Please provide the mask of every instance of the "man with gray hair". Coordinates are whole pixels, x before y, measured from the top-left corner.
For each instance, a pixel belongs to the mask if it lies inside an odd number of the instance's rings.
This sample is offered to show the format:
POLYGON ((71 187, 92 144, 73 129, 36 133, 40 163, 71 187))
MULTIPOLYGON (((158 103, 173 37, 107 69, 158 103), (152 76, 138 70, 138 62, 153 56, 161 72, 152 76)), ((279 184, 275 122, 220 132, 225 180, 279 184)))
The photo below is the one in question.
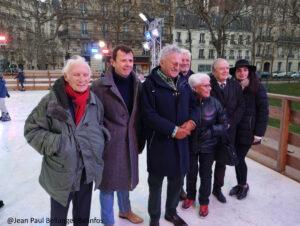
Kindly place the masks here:
POLYGON ((181 55, 180 72, 180 81, 187 81, 190 76, 191 75, 195 73, 191 70, 191 52, 189 50, 182 48, 181 50, 182 54, 181 55))
MULTIPOLYGON (((242 89, 238 82, 231 78, 229 78, 229 63, 225 59, 219 58, 214 61, 212 67, 212 71, 213 75, 211 78, 211 84, 212 88, 211 92, 211 96, 215 97, 221 104, 225 110, 230 126, 228 133, 228 137, 230 141, 233 145, 235 144, 236 126, 241 119, 244 111, 245 105, 244 103, 242 89)), ((224 184, 224 180, 226 167, 225 164, 216 161, 214 173, 214 177, 213 194, 219 202, 226 203, 226 199, 221 190, 224 184)))
MULTIPOLYGON (((190 76, 191 75, 195 73, 191 70, 191 53, 189 50, 182 48, 181 49, 181 57, 180 70, 179 79, 179 83, 183 82, 187 82, 190 76)), ((183 185, 180 194, 180 200, 185 200, 187 196, 187 195, 184 189, 184 187, 183 185)))
POLYGON ((176 208, 179 202, 179 196, 182 186, 183 178, 187 171, 189 163, 189 156, 188 141, 187 137, 195 127, 197 118, 196 101, 187 83, 179 83, 178 80, 179 69, 181 61, 181 50, 175 45, 167 45, 160 51, 160 65, 153 69, 143 84, 142 93, 142 116, 144 124, 147 142, 147 168, 149 175, 148 179, 149 189, 148 211, 150 216, 150 226, 158 226, 161 212, 161 193, 163 178, 167 177, 168 182, 165 219, 177 226, 182 226, 187 225, 184 220, 177 215, 176 208))

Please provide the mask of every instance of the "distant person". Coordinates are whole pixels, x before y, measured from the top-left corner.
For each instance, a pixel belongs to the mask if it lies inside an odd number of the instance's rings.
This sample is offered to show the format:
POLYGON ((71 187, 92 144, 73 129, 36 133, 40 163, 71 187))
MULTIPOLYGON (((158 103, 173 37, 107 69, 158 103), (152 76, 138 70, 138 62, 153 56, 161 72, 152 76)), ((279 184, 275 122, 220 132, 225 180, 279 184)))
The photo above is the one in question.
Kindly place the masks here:
POLYGON ((43 160, 39 180, 41 185, 50 196, 51 210, 50 214, 51 226, 65 226, 67 222, 68 209, 71 201, 73 205, 73 217, 74 225, 80 225, 84 226, 89 224, 93 183, 94 181, 96 189, 100 184, 102 179, 103 163, 102 155, 105 143, 109 138, 109 133, 103 124, 104 110, 101 102, 89 88, 91 76, 91 70, 85 59, 79 56, 74 56, 68 60, 62 70, 63 76, 56 80, 52 88, 48 94, 42 98, 39 104, 35 107, 26 120, 24 130, 24 134, 26 139, 31 146, 43 156, 43 160))
POLYGON ((243 90, 243 96, 245 103, 245 110, 240 121, 237 126, 236 149, 239 162, 235 167, 237 182, 238 184, 231 189, 229 195, 231 196, 235 195, 240 200, 245 198, 249 190, 249 185, 247 182, 247 167, 245 158, 252 144, 253 145, 260 144, 267 128, 268 118, 268 100, 266 90, 256 75, 256 67, 252 65, 245 59, 241 59, 236 62, 235 67, 230 69, 231 74, 235 77, 240 84, 243 90))
POLYGON ((1 199, 0 201, 0 207, 1 209, 4 205, 4 203, 1 199))
POLYGON ((20 91, 25 91, 24 83, 25 81, 25 76, 24 71, 22 67, 21 66, 18 70, 18 75, 17 73, 16 79, 17 79, 20 86, 21 86, 20 91))
POLYGON ((5 98, 7 97, 9 98, 10 96, 7 89, 6 84, 6 82, 3 77, 2 73, 0 73, 0 106, 1 114, 0 121, 6 122, 4 121, 10 121, 11 119, 5 103, 5 98))

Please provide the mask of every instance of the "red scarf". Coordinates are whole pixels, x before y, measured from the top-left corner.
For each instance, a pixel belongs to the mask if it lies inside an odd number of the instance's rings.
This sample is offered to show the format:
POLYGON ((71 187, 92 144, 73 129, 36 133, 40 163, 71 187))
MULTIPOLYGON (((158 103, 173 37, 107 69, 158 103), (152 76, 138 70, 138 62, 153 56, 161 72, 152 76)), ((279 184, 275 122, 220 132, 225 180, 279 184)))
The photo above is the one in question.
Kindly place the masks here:
POLYGON ((87 100, 89 97, 90 92, 89 88, 85 91, 81 93, 74 91, 67 81, 65 84, 65 91, 67 95, 71 98, 75 108, 75 124, 78 125, 81 119, 85 112, 87 101, 87 100))

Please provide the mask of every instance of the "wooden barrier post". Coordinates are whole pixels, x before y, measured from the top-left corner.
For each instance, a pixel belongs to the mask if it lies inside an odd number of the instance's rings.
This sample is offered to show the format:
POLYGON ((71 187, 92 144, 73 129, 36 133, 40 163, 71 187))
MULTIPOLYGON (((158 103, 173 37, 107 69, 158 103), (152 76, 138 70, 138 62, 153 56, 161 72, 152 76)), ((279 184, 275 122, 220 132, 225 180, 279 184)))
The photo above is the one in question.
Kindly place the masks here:
POLYGON ((289 126, 291 111, 291 101, 287 99, 282 99, 282 111, 280 127, 280 131, 279 150, 277 158, 277 171, 281 173, 284 173, 285 171, 286 162, 287 158, 288 140, 289 132, 289 126))
POLYGON ((51 75, 49 69, 47 72, 49 84, 48 89, 52 88, 51 87, 51 75))

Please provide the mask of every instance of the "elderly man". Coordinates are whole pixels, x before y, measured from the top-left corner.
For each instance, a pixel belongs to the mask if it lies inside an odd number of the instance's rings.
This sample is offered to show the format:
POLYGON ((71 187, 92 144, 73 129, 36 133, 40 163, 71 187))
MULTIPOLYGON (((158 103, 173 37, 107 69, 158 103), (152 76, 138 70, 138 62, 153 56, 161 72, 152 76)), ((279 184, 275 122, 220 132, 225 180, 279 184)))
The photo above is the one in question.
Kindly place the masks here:
POLYGON ((111 133, 112 137, 110 141, 106 144, 103 156, 104 162, 103 178, 100 187, 100 196, 101 214, 102 220, 105 225, 114 225, 114 215, 113 211, 114 195, 115 190, 117 194, 119 209, 119 217, 126 219, 133 223, 142 223, 144 220, 132 212, 129 197, 129 191, 134 189, 138 183, 138 154, 141 150, 143 145, 143 141, 140 137, 140 126, 139 103, 141 87, 141 83, 133 71, 133 54, 132 49, 127 46, 121 45, 113 49, 112 58, 112 66, 106 74, 98 80, 93 83, 92 89, 95 93, 102 101, 104 108, 104 124, 111 133))
POLYGON ((183 79, 185 79, 187 81, 190 76, 191 75, 195 73, 191 70, 191 52, 189 50, 182 48, 181 50, 182 54, 181 55, 180 72, 180 80, 183 79))
POLYGON ((72 201, 73 205, 73 217, 74 225, 89 225, 93 180, 97 188, 101 182, 103 167, 102 155, 105 142, 104 135, 109 135, 103 124, 103 106, 101 102, 89 88, 91 74, 91 70, 85 59, 79 56, 75 56, 68 60, 62 71, 64 76, 56 80, 50 92, 44 97, 31 113, 26 120, 24 130, 25 137, 29 144, 40 153, 43 157, 42 167, 39 179, 41 185, 51 197, 51 212, 50 217, 51 219, 50 226, 65 226, 67 223, 67 216, 70 202, 72 201))
MULTIPOLYGON (((181 56, 180 71, 179 78, 179 82, 188 82, 189 76, 195 73, 191 70, 191 53, 189 50, 182 48, 181 51, 182 52, 181 56)), ((187 197, 186 191, 185 193, 183 186, 180 193, 180 200, 185 200, 187 197)))
POLYGON ((160 51, 160 66, 153 69, 143 85, 142 94, 142 110, 147 142, 147 167, 149 175, 148 179, 149 189, 148 211, 150 216, 150 226, 158 226, 161 212, 161 192, 163 179, 167 176, 168 182, 165 219, 177 226, 182 225, 187 225, 184 220, 177 215, 176 208, 178 204, 183 178, 187 171, 189 162, 189 158, 188 141, 187 137, 195 127, 197 118, 196 101, 187 83, 178 83, 179 68, 181 61, 181 50, 175 45, 168 45, 160 51))
MULTIPOLYGON (((229 63, 225 59, 219 58, 214 61, 212 67, 212 71, 213 75, 211 78, 211 84, 212 88, 211 92, 211 96, 215 97, 222 105, 226 112, 226 116, 227 116, 230 127, 228 131, 228 136, 230 141, 234 146, 235 142, 236 130, 236 126, 240 121, 243 115, 245 105, 244 103, 242 89, 238 82, 231 78, 229 78, 229 63)), ((221 190, 222 186, 224 185, 224 181, 226 166, 220 162, 216 162, 215 166, 214 177, 213 193, 219 202, 226 203, 226 199, 221 190)))

